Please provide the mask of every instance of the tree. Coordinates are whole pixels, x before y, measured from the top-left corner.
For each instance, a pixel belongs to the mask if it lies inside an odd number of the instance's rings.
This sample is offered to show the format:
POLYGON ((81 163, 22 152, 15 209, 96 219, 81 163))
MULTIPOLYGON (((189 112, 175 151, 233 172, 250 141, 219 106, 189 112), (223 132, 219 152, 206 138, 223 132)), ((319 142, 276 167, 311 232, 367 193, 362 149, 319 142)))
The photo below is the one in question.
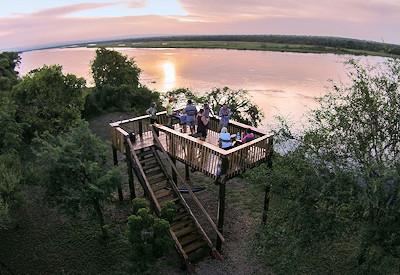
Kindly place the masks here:
POLYGON ((18 65, 20 62, 20 58, 18 54, 19 53, 11 52, 2 52, 4 53, 0 53, 0 91, 10 91, 12 87, 12 86, 16 84, 18 80, 18 72, 15 70, 18 65))
POLYGON ((19 150, 21 144, 21 140, 22 128, 20 124, 16 122, 15 118, 16 112, 16 107, 14 103, 6 96, 0 95, 0 130, 1 128, 0 135, 0 154, 14 150, 19 150))
POLYGON ((84 116, 88 117, 108 111, 133 111, 137 113, 144 113, 146 109, 150 106, 151 102, 159 102, 159 93, 152 91, 145 87, 136 88, 126 85, 116 87, 106 86, 100 89, 95 89, 87 96, 85 104, 84 116))
POLYGON ((47 191, 47 198, 56 205, 64 212, 73 216, 85 209, 96 215, 104 237, 106 235, 105 224, 103 214, 103 204, 112 197, 113 190, 121 183, 121 174, 117 168, 109 169, 106 162, 108 151, 105 144, 97 137, 91 133, 86 122, 82 122, 79 126, 73 128, 68 132, 55 137, 49 136, 45 139, 38 140, 39 148, 36 152, 37 162, 39 169, 40 176, 47 191))
POLYGON ((100 48, 96 50, 96 57, 93 61, 91 65, 92 72, 93 78, 95 82, 96 88, 102 88, 106 86, 117 87, 123 85, 127 85, 136 88, 139 86, 139 78, 141 70, 136 64, 134 60, 127 57, 119 52, 113 50, 109 50, 105 48, 100 48))
POLYGON ((18 155, 10 152, 10 153, 0 155, 0 229, 7 227, 11 220, 11 210, 16 206, 20 199, 20 195, 19 188, 20 190, 21 172, 21 166, 18 155))
POLYGON ((212 107, 214 114, 218 115, 220 107, 226 103, 232 111, 232 119, 248 125, 257 126, 261 121, 263 117, 263 112, 257 105, 253 103, 246 90, 233 90, 227 87, 221 88, 216 88, 202 95, 196 95, 188 89, 177 89, 168 93, 167 96, 171 96, 178 99, 179 103, 184 104, 186 100, 190 99, 200 104, 208 102, 211 107, 212 107))
MULTIPOLYGON (((170 223, 165 219, 159 218, 151 214, 148 204, 144 199, 138 198, 133 200, 133 207, 134 213, 128 219, 128 238, 132 246, 132 252, 133 270, 140 273, 146 270, 150 263, 154 262, 155 259, 163 255, 171 245, 171 241, 169 237, 169 231, 170 223)), ((167 205, 165 210, 162 211, 165 213, 170 213, 174 211, 171 205, 167 205)), ((169 217, 174 218, 170 214, 169 217)))
MULTIPOLYGON (((265 246, 269 252, 275 251, 276 265, 281 273, 295 273, 309 268, 320 273, 341 273, 350 268, 353 273, 368 274, 396 274, 400 267, 400 141, 399 137, 400 121, 400 60, 389 60, 381 67, 366 67, 350 60, 350 85, 334 85, 332 91, 320 99, 320 107, 311 113, 309 127, 296 137, 297 148, 275 158, 273 170, 268 171, 268 181, 272 186, 272 195, 280 202, 277 209, 271 209, 274 218, 270 219, 265 232, 265 246), (326 265, 317 267, 304 264, 317 258, 326 265), (347 262, 348 266, 341 266, 336 260, 347 262), (346 242, 346 249, 342 249, 337 245, 346 242), (330 258, 323 252, 330 247, 330 258), (288 262, 293 263, 288 271, 288 262)), ((286 137, 294 137, 291 133, 286 137)))
POLYGON ((139 83, 140 69, 136 64, 134 60, 127 57, 116 51, 99 48, 96 52, 96 57, 92 62, 92 75, 95 82, 96 86, 89 94, 86 98, 84 116, 89 117, 107 111, 133 111, 139 113, 143 113, 153 101, 159 103, 159 93, 150 90, 139 83))
POLYGON ((35 133, 40 135, 47 131, 55 135, 63 132, 73 125, 81 116, 81 111, 83 108, 83 97, 82 92, 85 85, 85 80, 70 74, 64 75, 62 72, 62 67, 57 65, 45 66, 39 69, 31 71, 28 75, 23 78, 22 81, 13 88, 13 98, 17 106, 16 113, 17 122, 23 123, 24 136, 29 143, 35 133))

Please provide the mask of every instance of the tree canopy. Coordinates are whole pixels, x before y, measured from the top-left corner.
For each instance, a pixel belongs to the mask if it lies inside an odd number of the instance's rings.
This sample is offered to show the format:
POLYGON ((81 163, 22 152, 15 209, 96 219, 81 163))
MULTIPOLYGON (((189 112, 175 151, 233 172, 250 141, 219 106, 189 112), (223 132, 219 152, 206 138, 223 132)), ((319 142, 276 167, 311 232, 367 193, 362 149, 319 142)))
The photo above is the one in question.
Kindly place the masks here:
POLYGON ((105 234, 104 225, 105 225, 102 210, 102 203, 111 198, 112 193, 121 182, 121 175, 117 168, 109 169, 107 165, 107 158, 108 152, 106 146, 99 138, 92 134, 86 122, 82 122, 81 124, 73 128, 68 132, 55 137, 49 136, 45 139, 38 140, 39 144, 39 148, 36 152, 38 171, 46 189, 49 200, 57 205, 60 209, 69 214, 74 215, 79 213, 83 210, 89 210, 97 215, 103 234, 105 234))
POLYGON ((100 48, 96 50, 96 58, 92 61, 91 68, 94 81, 97 88, 101 88, 105 86, 117 87, 123 85, 127 85, 136 88, 139 86, 139 78, 141 70, 136 64, 134 60, 130 59, 126 56, 117 51, 111 50, 104 48, 100 48))
POLYGON ((218 114, 221 106, 225 104, 232 110, 232 119, 249 125, 256 126, 260 123, 264 115, 262 111, 251 99, 247 91, 245 90, 234 90, 227 87, 222 88, 216 88, 202 95, 198 95, 192 92, 191 90, 182 88, 171 91, 167 93, 167 97, 173 97, 177 100, 179 104, 185 104, 186 100, 190 99, 197 103, 202 104, 208 102, 212 109, 214 114, 218 114))
POLYGON ((280 273, 300 273, 300 270, 321 273, 342 273, 350 269, 352 273, 367 274, 395 274, 400 268, 400 162, 399 154, 400 144, 398 131, 400 127, 400 60, 390 60, 380 67, 374 68, 363 66, 350 60, 350 85, 334 85, 332 91, 320 99, 320 107, 311 113, 309 125, 297 138, 298 147, 285 155, 276 157, 273 169, 267 171, 267 182, 271 183, 273 195, 280 199, 279 209, 273 209, 271 218, 265 232, 266 257, 277 259, 276 266, 280 273), (330 252, 334 257, 325 257, 324 250, 332 248, 330 252), (311 265, 317 261, 329 263, 318 267, 311 265))
POLYGON ((17 122, 22 123, 25 137, 27 141, 31 140, 35 133, 40 134, 47 131, 54 135, 65 131, 77 120, 81 118, 81 111, 83 108, 83 89, 85 86, 85 80, 77 77, 71 74, 64 75, 62 72, 62 67, 57 65, 47 66, 32 71, 23 78, 13 89, 13 96, 16 106, 16 116, 17 122))
POLYGON ((19 53, 11 52, 2 52, 4 53, 0 53, 0 92, 3 91, 10 91, 12 87, 12 86, 16 84, 18 79, 18 73, 16 70, 16 68, 20 62, 20 58, 18 54, 19 53))
POLYGON ((89 94, 86 98, 84 113, 85 118, 107 111, 133 111, 138 113, 142 113, 147 109, 151 102, 159 102, 159 93, 150 90, 139 83, 140 69, 135 62, 134 59, 130 59, 126 56, 117 51, 100 48, 96 52, 96 56, 91 65, 93 78, 96 86, 89 94))

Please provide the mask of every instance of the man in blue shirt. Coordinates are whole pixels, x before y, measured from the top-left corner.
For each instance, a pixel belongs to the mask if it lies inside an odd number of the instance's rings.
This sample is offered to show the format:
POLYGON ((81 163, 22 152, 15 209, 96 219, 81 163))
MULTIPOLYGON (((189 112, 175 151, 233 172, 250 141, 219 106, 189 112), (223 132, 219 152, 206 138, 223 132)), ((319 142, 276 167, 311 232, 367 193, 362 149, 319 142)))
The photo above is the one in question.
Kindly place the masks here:
POLYGON ((184 112, 186 115, 186 123, 190 128, 191 134, 194 134, 195 132, 195 120, 197 113, 197 109, 193 104, 192 100, 188 100, 187 105, 184 110, 184 112))

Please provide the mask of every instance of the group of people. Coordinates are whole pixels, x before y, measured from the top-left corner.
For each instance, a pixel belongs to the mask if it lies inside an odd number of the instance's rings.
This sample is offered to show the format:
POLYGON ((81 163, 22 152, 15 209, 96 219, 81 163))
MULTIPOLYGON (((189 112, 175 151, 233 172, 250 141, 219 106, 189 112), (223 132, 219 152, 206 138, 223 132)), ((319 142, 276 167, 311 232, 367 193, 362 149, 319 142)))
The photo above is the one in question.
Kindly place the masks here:
MULTIPOLYGON (((209 127, 210 117, 213 113, 208 103, 205 103, 199 111, 197 109, 192 100, 189 99, 185 108, 178 113, 174 113, 173 106, 174 98, 169 98, 166 108, 166 112, 168 120, 168 126, 172 127, 174 119, 178 119, 182 129, 180 130, 186 134, 188 126, 190 131, 190 135, 199 138, 204 141, 206 140, 209 127)), ((219 126, 221 130, 219 137, 219 146, 224 149, 229 149, 254 139, 254 134, 248 129, 243 133, 232 136, 227 129, 232 113, 227 104, 223 104, 220 109, 218 114, 220 118, 219 126)), ((156 104, 152 103, 150 107, 146 112, 150 117, 150 124, 158 123, 157 118, 157 114, 156 104)))

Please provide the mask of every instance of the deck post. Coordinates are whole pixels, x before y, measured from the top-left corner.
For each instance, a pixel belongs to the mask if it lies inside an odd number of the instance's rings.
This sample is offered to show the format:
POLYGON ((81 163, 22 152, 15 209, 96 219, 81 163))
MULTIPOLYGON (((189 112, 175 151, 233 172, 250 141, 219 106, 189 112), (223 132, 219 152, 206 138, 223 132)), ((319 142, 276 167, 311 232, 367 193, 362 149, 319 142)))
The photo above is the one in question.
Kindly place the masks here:
POLYGON ((190 180, 190 169, 188 164, 185 164, 185 180, 188 181, 190 180))
MULTIPOLYGON (((133 171, 133 164, 132 157, 130 152, 130 148, 128 143, 125 138, 125 152, 126 156, 127 168, 129 179, 129 184, 130 194, 130 198, 132 201, 135 197, 136 198, 134 182, 133 171)), ((127 136, 126 138, 128 138, 127 136)))
MULTIPOLYGON (((267 222, 269 208, 270 198, 271 185, 268 183, 267 182, 265 188, 264 201, 262 217, 262 222, 264 226, 267 222)), ((267 144, 267 152, 266 162, 268 169, 272 169, 272 165, 273 147, 273 139, 274 138, 270 137, 267 144)))
MULTIPOLYGON (((223 180, 218 183, 219 185, 219 192, 218 209, 217 224, 218 230, 222 235, 223 233, 224 220, 225 204, 225 180, 223 180)), ((222 242, 218 235, 217 236, 216 248, 220 253, 222 250, 222 242)))
MULTIPOLYGON (((217 224, 218 230, 222 235, 223 233, 224 219, 225 208, 226 182, 227 180, 225 176, 229 166, 229 160, 225 155, 221 160, 221 175, 217 180, 217 184, 219 184, 219 192, 218 209, 217 224)), ((217 234, 216 250, 217 249, 220 253, 222 250, 222 241, 219 237, 217 234)))
MULTIPOLYGON (((114 145, 113 147, 112 145, 113 158, 114 166, 118 166, 118 159, 117 150, 114 145)), ((118 196, 120 201, 123 201, 123 194, 121 185, 118 185, 117 190, 118 188, 118 196)))
POLYGON ((143 139, 143 122, 141 119, 139 122, 139 136, 142 141, 143 139))
MULTIPOLYGON (((175 170, 174 171, 173 167, 171 167, 172 177, 172 178, 176 185, 178 183, 177 180, 177 174, 175 170)), ((171 159, 174 165, 176 166, 176 158, 172 157, 171 158, 171 159)))

